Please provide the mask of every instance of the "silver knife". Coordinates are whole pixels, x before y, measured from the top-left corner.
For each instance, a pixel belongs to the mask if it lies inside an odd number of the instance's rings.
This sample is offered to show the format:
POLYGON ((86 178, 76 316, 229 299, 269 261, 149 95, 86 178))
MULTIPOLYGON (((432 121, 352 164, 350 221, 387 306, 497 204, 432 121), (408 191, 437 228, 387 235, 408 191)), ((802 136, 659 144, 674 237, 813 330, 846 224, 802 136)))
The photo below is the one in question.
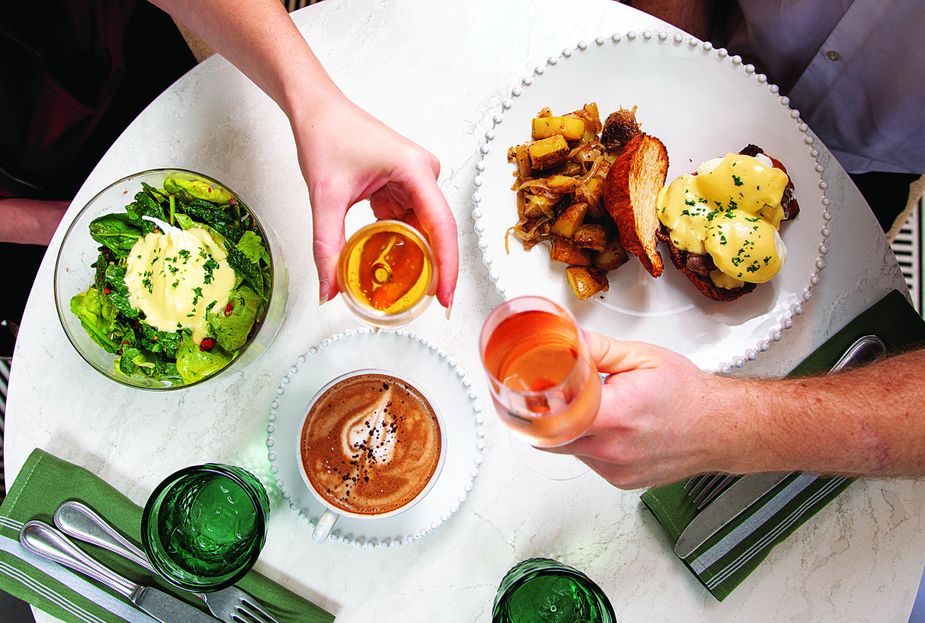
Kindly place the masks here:
POLYGON ((677 556, 685 559, 717 532, 794 472, 775 472, 768 473, 752 474, 741 478, 720 495, 694 518, 683 531, 674 547, 677 556))
MULTIPOLYGON (((674 548, 676 555, 683 559, 690 555, 706 541, 794 472, 776 473, 751 474, 742 477, 719 496, 694 518, 682 532, 674 548)), ((865 335, 854 342, 831 369, 830 374, 849 367, 873 362, 883 357, 886 353, 886 344, 876 335, 865 335)))
POLYGON ((25 524, 20 532, 20 541, 24 548, 33 553, 56 562, 103 584, 130 601, 138 608, 162 623, 216 623, 216 619, 181 600, 153 587, 139 585, 109 569, 88 555, 57 529, 41 521, 33 520, 25 524))

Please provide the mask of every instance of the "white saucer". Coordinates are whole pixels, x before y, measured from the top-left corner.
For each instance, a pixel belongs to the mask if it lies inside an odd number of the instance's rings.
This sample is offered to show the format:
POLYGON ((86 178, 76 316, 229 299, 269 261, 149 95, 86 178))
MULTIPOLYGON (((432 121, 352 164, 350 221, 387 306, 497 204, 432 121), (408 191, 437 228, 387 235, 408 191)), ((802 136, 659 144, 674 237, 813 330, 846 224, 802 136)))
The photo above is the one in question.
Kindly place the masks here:
POLYGON ((387 547, 411 542, 435 530, 459 509, 471 490, 483 460, 484 438, 483 416, 470 380, 449 354, 427 339, 405 330, 373 332, 365 327, 330 336, 301 355, 281 380, 271 407, 267 429, 268 459, 284 500, 313 527, 325 510, 314 497, 301 477, 295 442, 308 402, 326 382, 346 372, 358 369, 375 368, 387 370, 424 388, 441 413, 447 447, 444 465, 436 482, 424 498, 405 512, 384 519, 364 520, 341 517, 328 540, 369 547, 387 547))

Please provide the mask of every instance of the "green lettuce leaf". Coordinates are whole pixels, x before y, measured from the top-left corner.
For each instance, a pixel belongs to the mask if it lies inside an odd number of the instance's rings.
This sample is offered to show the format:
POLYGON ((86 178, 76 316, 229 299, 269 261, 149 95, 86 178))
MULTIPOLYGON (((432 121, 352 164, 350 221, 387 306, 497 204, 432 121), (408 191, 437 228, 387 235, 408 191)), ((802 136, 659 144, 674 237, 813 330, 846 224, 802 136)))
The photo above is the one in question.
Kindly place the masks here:
POLYGON ((185 335, 177 355, 176 368, 184 383, 192 383, 214 374, 226 366, 232 358, 218 346, 213 347, 211 351, 203 351, 193 341, 191 336, 185 335))
POLYGON ((125 206, 126 213, 135 225, 136 225, 146 234, 152 232, 158 225, 141 217, 148 216, 164 221, 168 220, 163 208, 153 197, 146 192, 140 192, 135 195, 135 201, 125 206))
POLYGON ((195 199, 200 199, 212 202, 218 204, 228 204, 234 197, 228 190, 220 186, 211 184, 202 179, 187 179, 175 176, 169 177, 164 181, 164 190, 170 193, 177 193, 183 191, 195 199))
POLYGON ((180 228, 184 230, 188 230, 193 228, 197 225, 189 216, 179 213, 175 213, 175 219, 180 228))
POLYGON ((247 341, 262 306, 262 299, 249 287, 243 285, 229 294, 229 300, 230 310, 227 316, 224 311, 229 307, 211 310, 206 314, 206 319, 219 346, 229 352, 233 352, 243 347, 247 341))
POLYGON ((137 226, 132 218, 126 214, 107 214, 93 220, 89 226, 91 236, 94 240, 110 249, 117 258, 122 258, 128 255, 134 245, 143 234, 141 227, 137 226))
POLYGON ((267 300, 266 289, 262 273, 259 269, 258 265, 254 263, 241 251, 235 246, 226 241, 225 246, 227 253, 227 259, 228 263, 254 290, 259 295, 265 300, 267 300))
POLYGON ((129 291, 124 281, 126 267, 116 264, 106 266, 105 277, 106 284, 110 291, 108 295, 109 301, 125 316, 129 318, 138 318, 140 312, 133 307, 130 301, 129 291))
POLYGON ((251 230, 244 232, 240 239, 237 241, 236 246, 252 263, 259 265, 261 260, 267 265, 271 264, 268 251, 261 236, 251 230))
POLYGON ((92 340, 110 353, 115 353, 120 346, 111 338, 116 324, 117 310, 104 294, 94 288, 90 288, 86 291, 75 295, 70 301, 70 309, 78 318, 92 340))
POLYGON ((196 199, 184 207, 187 214, 192 217, 207 224, 227 238, 237 242, 241 237, 242 233, 240 225, 231 214, 227 213, 220 207, 208 201, 196 199))
POLYGON ((174 360, 180 347, 183 335, 180 331, 170 332, 160 331, 144 323, 141 323, 142 334, 139 337, 139 345, 146 350, 155 353, 161 353, 174 360))

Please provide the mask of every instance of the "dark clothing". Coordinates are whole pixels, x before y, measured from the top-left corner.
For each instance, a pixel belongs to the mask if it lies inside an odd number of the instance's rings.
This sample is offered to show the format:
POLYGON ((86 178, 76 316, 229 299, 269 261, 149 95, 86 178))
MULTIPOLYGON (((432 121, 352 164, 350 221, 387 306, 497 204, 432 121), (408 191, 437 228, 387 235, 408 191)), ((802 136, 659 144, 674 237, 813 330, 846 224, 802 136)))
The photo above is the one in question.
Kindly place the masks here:
POLYGON ((70 199, 110 145, 141 110, 196 62, 169 16, 147 2, 132 0, 52 0, 44 2, 8 2, 0 10, 0 95, 0 197, 26 196, 49 199, 70 199))
POLYGON ((880 172, 861 173, 850 176, 864 197, 885 232, 891 229, 896 219, 906 207, 909 197, 910 185, 920 177, 915 174, 880 172))
MULTIPOLYGON (((0 197, 31 197, 41 199, 71 199, 108 148, 139 113, 164 90, 195 65, 195 59, 169 15, 143 0, 49 0, 41 3, 27 0, 1 3, 0 12, 0 197)), ((18 324, 44 248, 0 243, 0 261, 15 268, 13 290, 0 298, 0 320, 18 324)), ((11 354, 12 337, 6 328, 0 327, 0 355, 11 354)))
POLYGON ((813 0, 722 0, 716 3, 710 39, 715 46, 727 48, 751 63, 792 100, 793 105, 850 174, 884 230, 888 231, 907 204, 910 184, 918 177, 922 165, 923 144, 915 138, 922 133, 923 117, 915 91, 903 86, 915 82, 925 54, 919 45, 912 55, 902 41, 919 36, 924 15, 915 0, 821 2, 813 0), (893 61, 902 56, 902 72, 893 61))

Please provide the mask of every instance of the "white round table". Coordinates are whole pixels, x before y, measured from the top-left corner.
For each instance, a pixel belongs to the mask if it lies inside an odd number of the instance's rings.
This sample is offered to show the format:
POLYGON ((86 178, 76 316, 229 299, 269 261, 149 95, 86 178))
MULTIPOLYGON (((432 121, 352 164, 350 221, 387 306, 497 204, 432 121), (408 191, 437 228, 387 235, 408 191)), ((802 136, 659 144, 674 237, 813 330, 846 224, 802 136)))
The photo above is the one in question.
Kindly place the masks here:
MULTIPOLYGON (((925 489, 921 481, 863 480, 854 485, 789 538, 723 603, 716 602, 677 560, 663 532, 633 492, 621 492, 592 474, 568 482, 546 481, 524 471, 509 453, 509 437, 494 417, 487 417, 485 460, 469 499, 443 527, 413 544, 385 549, 365 549, 341 543, 314 544, 307 525, 285 506, 274 508, 259 570, 337 614, 338 621, 487 621, 500 578, 517 560, 552 554, 589 574, 607 592, 621 621, 906 621, 911 609, 925 556, 925 489)), ((204 171, 228 182, 252 202, 281 238, 291 281, 287 317, 271 349, 244 373, 186 391, 162 394, 129 390, 102 377, 83 362, 65 338, 53 308, 52 268, 65 226, 59 228, 38 275, 18 341, 7 404, 6 479, 11 482, 35 446, 89 468, 140 504, 167 473, 195 463, 265 461, 265 425, 276 385, 297 356, 328 335, 356 325, 339 299, 318 308, 316 275, 311 259, 309 204, 287 121, 275 104, 221 57, 203 62, 161 96, 124 132, 83 185, 65 219, 64 226, 93 194, 124 174, 165 165, 204 171)), ((582 41, 623 31, 668 28, 662 22, 609 0, 471 0, 460 2, 330 0, 295 13, 294 19, 333 78, 356 103, 433 152, 443 164, 440 182, 460 226, 461 274, 451 323, 436 304, 410 327, 448 350, 476 382, 482 378, 475 340, 483 317, 500 301, 481 263, 471 217, 474 169, 481 139, 513 86, 547 58, 582 41)), ((833 212, 828 266, 808 305, 782 340, 745 367, 748 374, 783 374, 859 312, 892 289, 905 287, 895 260, 873 216, 841 167, 819 146, 833 212)), ((347 226, 369 219, 368 209, 356 208, 347 226)), ((484 384, 475 382, 483 404, 490 405, 484 384)))

